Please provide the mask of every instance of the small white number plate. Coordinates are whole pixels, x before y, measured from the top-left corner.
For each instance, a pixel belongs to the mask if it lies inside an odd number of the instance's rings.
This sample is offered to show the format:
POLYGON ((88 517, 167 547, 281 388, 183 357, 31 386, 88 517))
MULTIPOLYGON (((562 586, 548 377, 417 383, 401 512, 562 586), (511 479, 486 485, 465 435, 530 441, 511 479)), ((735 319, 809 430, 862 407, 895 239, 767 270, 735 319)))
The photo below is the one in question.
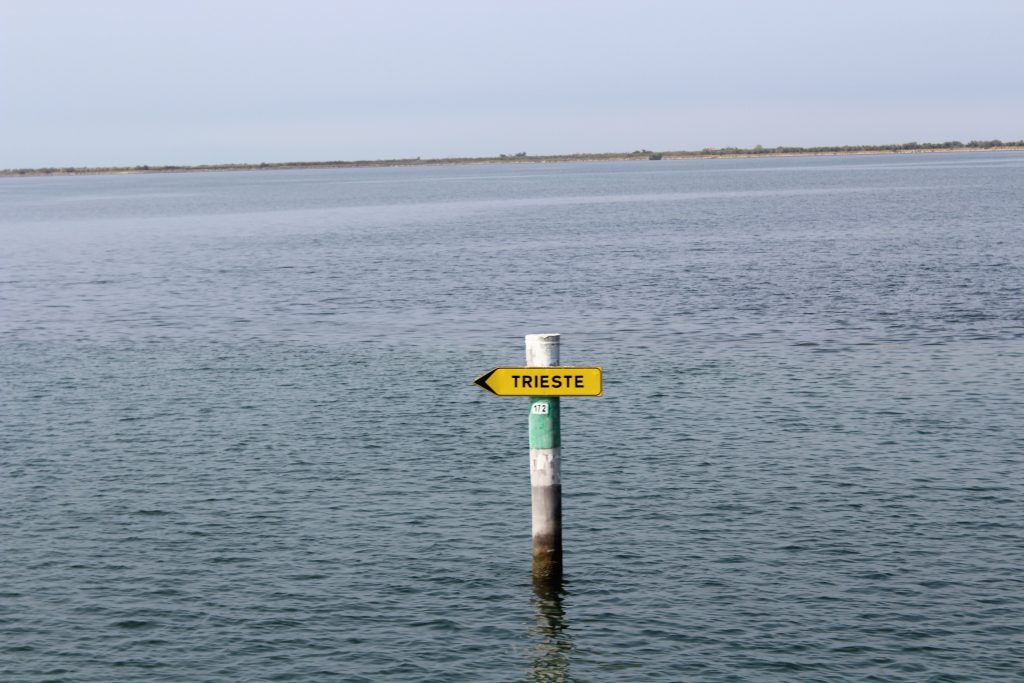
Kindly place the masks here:
POLYGON ((532 405, 532 414, 548 414, 549 403, 536 403, 532 405))

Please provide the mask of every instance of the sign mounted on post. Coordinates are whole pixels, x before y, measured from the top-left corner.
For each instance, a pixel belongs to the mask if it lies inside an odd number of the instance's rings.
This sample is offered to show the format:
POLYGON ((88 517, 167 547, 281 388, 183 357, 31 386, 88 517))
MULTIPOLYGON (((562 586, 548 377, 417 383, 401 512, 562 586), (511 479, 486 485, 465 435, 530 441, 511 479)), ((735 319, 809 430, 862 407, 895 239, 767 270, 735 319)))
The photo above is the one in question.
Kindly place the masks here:
POLYGON ((602 392, 602 367, 499 367, 476 379, 474 383, 498 396, 524 396, 533 397, 556 396, 600 396, 602 392))

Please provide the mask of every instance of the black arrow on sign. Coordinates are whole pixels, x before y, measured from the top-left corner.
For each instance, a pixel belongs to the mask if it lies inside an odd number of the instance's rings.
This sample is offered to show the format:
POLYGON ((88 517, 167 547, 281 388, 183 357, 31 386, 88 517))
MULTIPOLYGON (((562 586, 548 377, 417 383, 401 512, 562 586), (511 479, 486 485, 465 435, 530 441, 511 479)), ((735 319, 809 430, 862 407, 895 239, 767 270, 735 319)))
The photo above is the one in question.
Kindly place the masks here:
POLYGON ((499 395, 488 385, 487 380, 497 371, 497 367, 489 372, 482 376, 476 379, 474 383, 495 395, 499 395))

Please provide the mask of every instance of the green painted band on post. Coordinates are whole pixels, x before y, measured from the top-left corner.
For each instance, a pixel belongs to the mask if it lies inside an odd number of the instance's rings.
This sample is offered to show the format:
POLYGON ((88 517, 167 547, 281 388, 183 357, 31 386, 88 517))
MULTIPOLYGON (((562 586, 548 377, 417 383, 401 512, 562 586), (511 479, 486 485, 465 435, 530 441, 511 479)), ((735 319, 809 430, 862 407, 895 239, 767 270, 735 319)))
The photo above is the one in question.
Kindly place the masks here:
POLYGON ((560 447, 560 399, 556 397, 535 397, 530 400, 529 429, 529 442, 530 448, 551 448, 560 447))

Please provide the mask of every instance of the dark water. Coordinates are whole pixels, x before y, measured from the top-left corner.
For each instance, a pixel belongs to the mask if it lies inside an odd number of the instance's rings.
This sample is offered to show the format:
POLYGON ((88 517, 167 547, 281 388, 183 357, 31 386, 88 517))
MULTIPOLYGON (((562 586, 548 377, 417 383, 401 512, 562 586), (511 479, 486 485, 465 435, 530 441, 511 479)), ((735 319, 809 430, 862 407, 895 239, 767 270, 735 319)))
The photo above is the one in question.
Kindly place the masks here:
POLYGON ((1024 154, 983 154, 7 179, 0 188, 0 681, 1019 681, 1024 669, 1024 154), (605 366, 605 397, 563 400, 566 580, 562 594, 536 594, 531 584, 525 400, 490 398, 471 381, 495 365, 521 363, 524 333, 561 331, 564 363, 605 366))

